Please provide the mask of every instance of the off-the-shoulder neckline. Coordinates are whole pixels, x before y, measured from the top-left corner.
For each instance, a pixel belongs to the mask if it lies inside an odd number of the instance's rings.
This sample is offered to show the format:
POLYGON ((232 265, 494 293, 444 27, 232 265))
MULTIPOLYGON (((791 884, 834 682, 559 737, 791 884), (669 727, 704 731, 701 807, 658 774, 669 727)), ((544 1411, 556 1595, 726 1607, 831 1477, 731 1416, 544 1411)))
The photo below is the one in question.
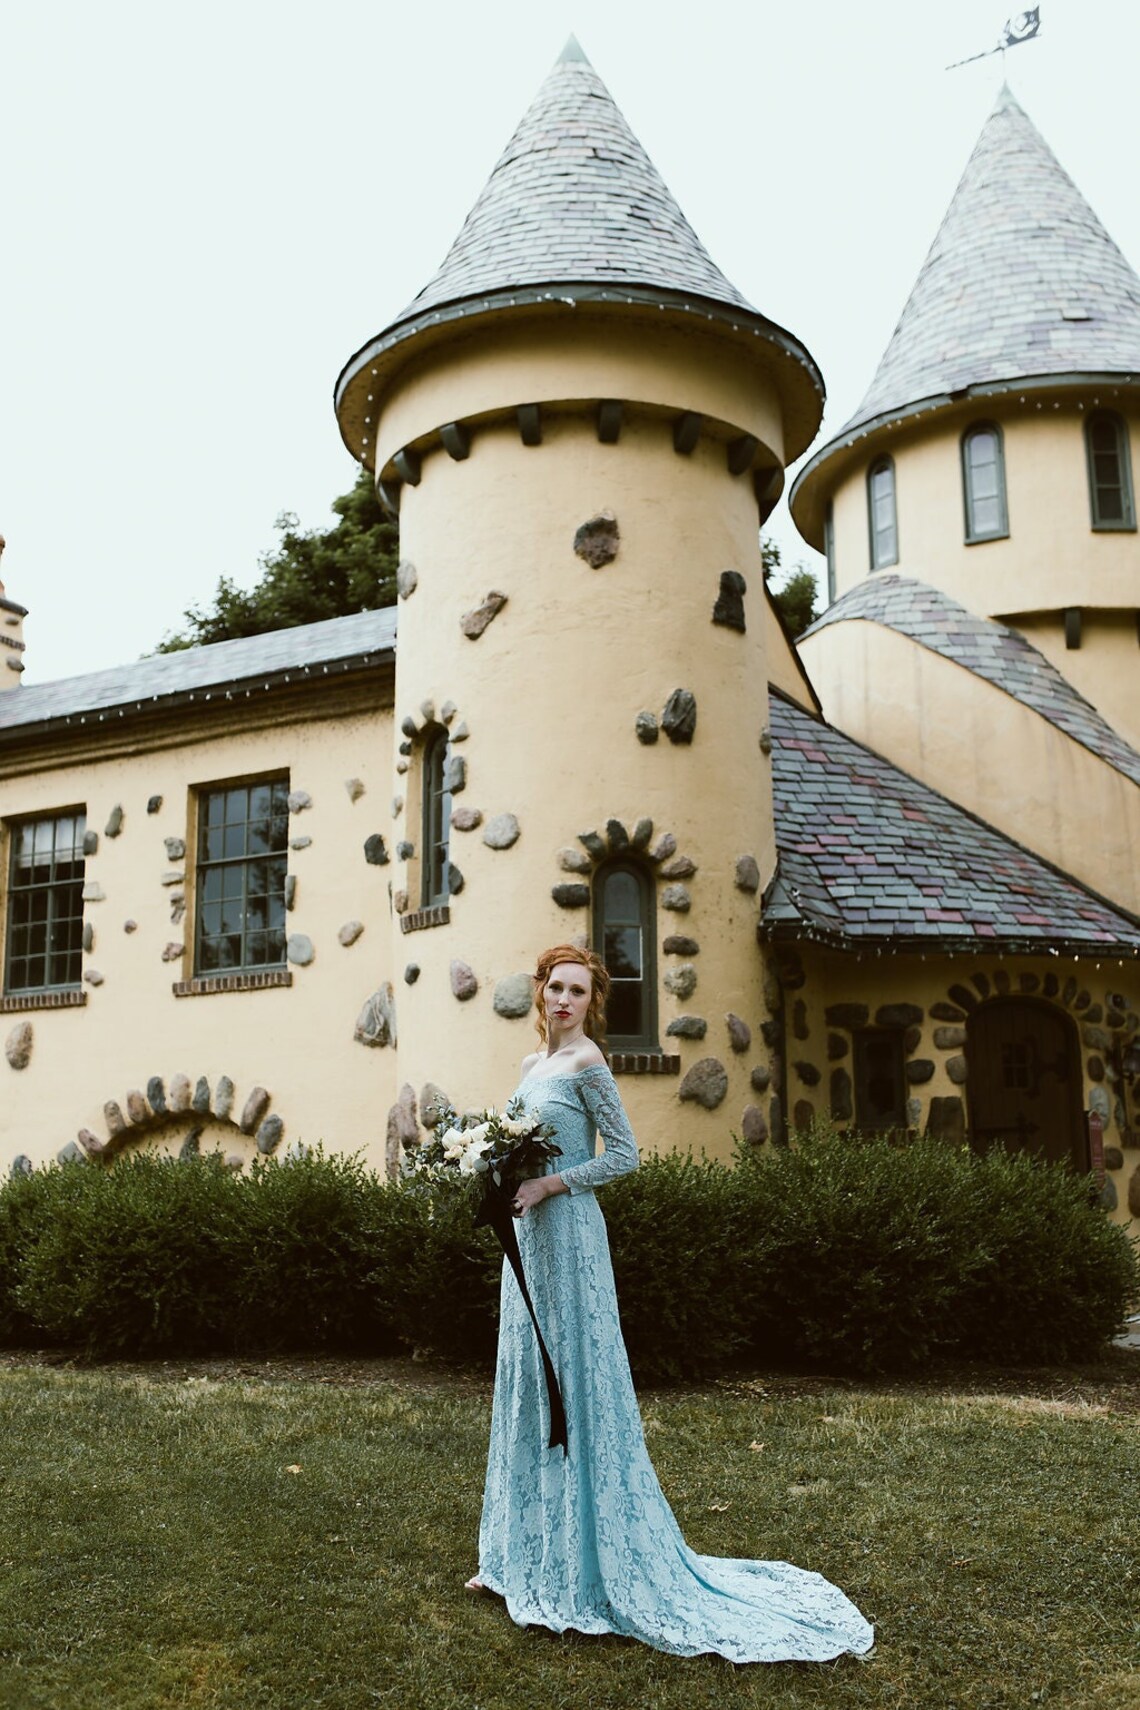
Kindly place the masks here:
POLYGON ((530 1071, 520 1083, 520 1089, 532 1081, 541 1082, 576 1079, 586 1074, 600 1070, 610 1071, 607 1062, 589 1064, 576 1071, 559 1071, 551 1074, 535 1077, 534 1070, 530 1071))

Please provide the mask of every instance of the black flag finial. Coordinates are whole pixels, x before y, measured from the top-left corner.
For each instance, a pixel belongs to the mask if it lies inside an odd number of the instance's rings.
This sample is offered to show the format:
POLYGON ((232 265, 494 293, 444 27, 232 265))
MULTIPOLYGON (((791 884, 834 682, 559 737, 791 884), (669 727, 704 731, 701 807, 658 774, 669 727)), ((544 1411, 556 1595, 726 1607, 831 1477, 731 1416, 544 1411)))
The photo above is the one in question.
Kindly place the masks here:
POLYGON ((962 66, 1005 51, 1037 37, 1040 32, 1040 5, 1012 15, 1004 24, 1000 39, 995 47, 952 64, 944 69, 956 69, 962 66))

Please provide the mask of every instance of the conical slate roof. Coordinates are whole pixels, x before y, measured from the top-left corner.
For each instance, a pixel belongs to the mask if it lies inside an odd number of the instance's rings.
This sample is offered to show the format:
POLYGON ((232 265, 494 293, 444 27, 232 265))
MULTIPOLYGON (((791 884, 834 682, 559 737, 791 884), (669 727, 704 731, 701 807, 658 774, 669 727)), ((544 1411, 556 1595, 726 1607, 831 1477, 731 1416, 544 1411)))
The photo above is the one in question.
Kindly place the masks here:
POLYGON ((619 282, 666 287, 748 310, 747 302, 713 263, 601 79, 572 37, 515 131, 439 270, 394 324, 437 306, 504 289, 560 282, 619 282))
POLYGON ((995 381, 1046 375, 1120 373, 1140 375, 1140 280, 1012 94, 1004 85, 982 132, 866 396, 842 432, 919 401, 995 381))

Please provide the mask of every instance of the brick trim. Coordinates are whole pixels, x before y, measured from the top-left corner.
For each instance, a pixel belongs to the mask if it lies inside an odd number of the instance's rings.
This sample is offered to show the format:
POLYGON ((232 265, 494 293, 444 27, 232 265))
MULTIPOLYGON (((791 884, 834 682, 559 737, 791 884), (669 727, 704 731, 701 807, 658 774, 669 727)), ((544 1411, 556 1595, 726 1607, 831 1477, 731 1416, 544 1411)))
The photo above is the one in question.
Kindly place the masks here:
POLYGON ((449 905, 441 905, 410 912, 399 917, 401 930, 404 934, 424 929, 448 924, 450 919, 449 905))
POLYGON ((659 1051, 642 1052, 630 1051, 615 1051, 609 1055, 609 1065, 613 1074, 679 1074, 681 1065, 680 1054, 670 1054, 659 1051))
POLYGON ((13 1013, 28 1011, 81 1007, 87 1004, 88 992, 77 988, 69 988, 59 990, 14 994, 0 997, 0 1013, 13 1013))
POLYGON ((260 971, 195 977, 187 980, 173 982, 171 990, 176 998, 239 991, 251 991, 279 987, 290 987, 293 982, 292 972, 283 968, 260 971))

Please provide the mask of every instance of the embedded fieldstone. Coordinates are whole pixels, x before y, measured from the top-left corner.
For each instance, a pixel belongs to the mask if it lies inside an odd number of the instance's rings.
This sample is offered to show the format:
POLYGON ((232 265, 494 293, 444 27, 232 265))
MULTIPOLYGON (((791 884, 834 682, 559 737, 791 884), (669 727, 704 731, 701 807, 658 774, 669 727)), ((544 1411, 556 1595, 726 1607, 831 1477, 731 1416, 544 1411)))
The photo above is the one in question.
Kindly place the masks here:
POLYGON ((499 591, 491 590, 480 605, 464 614, 460 621, 461 632, 468 638, 474 640, 480 637, 507 603, 507 596, 499 591))
POLYGON ((638 741, 644 745, 653 745, 658 742, 659 730, 657 719, 654 713, 643 709, 636 715, 635 724, 635 731, 638 741))
POLYGON ((210 1093, 209 1082, 205 1076, 200 1076, 196 1082, 191 1101, 191 1108, 198 1114, 208 1114, 210 1110, 210 1093))
POLYGON ((351 803, 355 803, 365 792, 365 785, 359 777, 353 777, 343 781, 345 789, 351 803))
POLYGON ((288 936, 286 947, 287 960, 291 963, 298 966, 306 966, 313 962, 315 953, 312 941, 306 934, 294 933, 288 936))
POLYGON ((201 1127, 195 1127, 188 1132, 180 1146, 178 1156, 181 1161, 200 1155, 200 1144, 203 1131, 201 1127))
POLYGON ((688 689, 676 688, 670 696, 661 717, 661 726, 670 741, 676 745, 686 745, 691 744, 695 730, 697 711, 695 696, 688 689))
POLYGON ((929 1013, 933 1019, 951 1023, 960 1023, 966 1019, 965 1011, 956 1005, 943 1001, 938 1001, 930 1005, 929 1013))
POLYGON ((109 838, 116 838, 121 834, 124 818, 124 811, 121 805, 116 804, 112 809, 104 829, 104 834, 109 838))
POLYGON ((783 995, 773 967, 768 961, 764 961, 761 968, 762 990, 765 1005, 770 1013, 777 1013, 783 1009, 783 995))
POLYGON ((419 978, 421 973, 421 969, 420 965, 413 962, 406 965, 403 976, 406 984, 410 986, 416 983, 419 978))
POLYGON ((743 597, 747 590, 746 580, 739 571, 727 570, 720 573, 719 591, 712 611, 712 623, 731 628, 742 633, 746 631, 743 597))
POLYGON ((664 939, 662 947, 663 953, 685 956, 692 956, 699 953, 699 942, 689 936, 677 934, 670 934, 664 939))
POLYGON ((1108 1092, 1104 1086, 1094 1085, 1089 1091, 1088 1106, 1090 1111, 1100 1116, 1107 1125, 1110 1118, 1111 1106, 1108 1092))
POLYGON ((478 991, 478 979, 471 967, 464 960, 452 959, 450 966, 450 982, 453 995, 458 1001, 469 1001, 478 991))
POLYGON ((463 756, 449 753, 444 765, 442 782, 444 791, 453 795, 460 793, 465 789, 467 780, 466 761, 463 756))
POLYGON ((304 835, 291 838, 289 848, 295 851, 301 851, 311 846, 313 840, 311 836, 304 835))
POLYGON ((1127 1202, 1129 1211, 1133 1217, 1140 1218, 1140 1165, 1138 1165, 1129 1178, 1127 1193, 1127 1202))
POLYGON ((813 1063, 803 1060, 795 1060, 792 1065, 799 1079, 805 1086, 814 1087, 818 1085, 821 1079, 820 1071, 813 1063))
POLYGON ((446 699, 440 709, 440 718, 445 726, 450 726, 454 719, 457 711, 456 703, 450 699, 446 699))
POLYGON ((1089 1023, 1098 1024, 1103 1020, 1103 1009, 1100 1004, 1094 1003, 1085 1011, 1084 1020, 1089 1023))
POLYGON ((1008 995, 1011 989, 1011 981, 1009 973, 1004 969, 996 969, 993 975, 993 982, 994 988, 998 995, 1008 995))
POLYGON ((97 852, 99 843, 99 834, 93 830, 87 830, 84 835, 82 845, 84 857, 94 856, 97 852))
POLYGON ((390 982, 386 982, 368 998, 357 1019, 354 1030, 354 1041, 366 1046, 377 1048, 389 1045, 395 1046, 397 1039, 396 1014, 393 989, 390 982))
POLYGON ((583 559, 591 568, 598 569, 610 564, 616 558, 620 543, 620 534, 617 520, 613 513, 606 511, 598 514, 579 526, 574 535, 573 548, 576 555, 583 559))
POLYGON ((875 1022, 877 1026, 888 1028, 905 1028, 921 1023, 924 1017, 924 1010, 917 1005, 906 1003, 893 1003, 880 1006, 875 1012, 875 1022))
POLYGON ((955 1096, 931 1097, 927 1115, 926 1134, 936 1139, 945 1141, 960 1147, 965 1141, 965 1112, 962 1098, 955 1096))
POLYGON ((15 1025, 9 1033, 5 1043, 5 1053, 9 1066, 16 1071, 26 1069, 31 1059, 34 1040, 33 1025, 25 1020, 15 1025))
POLYGON ((89 953, 93 950, 95 942, 95 932, 93 924, 89 922, 85 922, 83 927, 81 940, 82 948, 85 953, 89 953))
POLYGON ((181 892, 171 893, 169 900, 171 905, 171 924, 178 925, 182 920, 186 911, 185 896, 181 892))
POLYGON ((590 890, 588 885, 581 883, 561 883, 552 887, 551 896, 558 906, 567 909, 586 907, 590 900, 590 890))
POLYGON ((1110 1009, 1105 1016, 1106 1025, 1112 1030, 1123 1029, 1126 1025, 1126 1016, 1117 1010, 1110 1009))
POLYGON ((357 941, 364 931, 364 922, 354 919, 343 924, 338 930, 338 942, 345 947, 349 947, 357 941))
POLYGON ((965 1084, 968 1073, 967 1058, 963 1055, 958 1055, 947 1060, 945 1066, 948 1077, 953 1084, 965 1084))
POLYGON ((477 828, 483 822, 483 815, 481 809, 459 806, 452 810, 450 822, 452 828, 461 832, 468 832, 477 828))
POLYGON ((806 1001, 798 997, 793 1004, 792 1025, 793 1035, 797 1040, 804 1041, 809 1038, 806 1001))
POLYGON ((91 1131, 85 1127, 77 1131, 77 1142, 83 1154, 88 1160, 97 1159, 107 1150, 107 1141, 97 1136, 91 1131))
POLYGON ((469 730, 466 721, 461 721, 458 725, 453 728, 450 733, 450 739, 452 743, 459 743, 467 740, 469 736, 469 730))
POLYGON ((623 853, 629 846, 629 834, 624 824, 615 818, 609 818, 606 823, 606 835, 609 853, 615 855, 623 853))
POLYGON ((681 1101, 694 1102, 709 1110, 715 1109, 723 1102, 728 1090, 728 1076, 724 1067, 716 1058, 706 1057, 693 1064, 684 1077, 678 1090, 678 1097, 681 1101))
POLYGON ((244 1168, 244 1160, 240 1153, 228 1153, 224 1159, 224 1168, 234 1174, 240 1173, 244 1168))
POLYGON ((1085 1045, 1091 1049, 1106 1052, 1111 1051, 1111 1037, 1107 1030, 1099 1026, 1084 1024, 1081 1029, 1081 1036, 1085 1045))
POLYGON ((234 1083, 227 1075, 221 1075, 216 1085, 213 1104, 216 1115, 222 1120, 229 1120, 233 1109, 235 1093, 234 1083))
POLYGON ((587 874, 592 871, 593 863, 588 855, 580 851, 568 847, 560 850, 558 854, 558 864, 563 871, 581 874, 587 874))
POLYGON ((483 843, 493 850, 503 850, 513 846, 520 836, 520 827, 518 819, 513 813, 503 812, 488 821, 483 833, 483 843))
POLYGON ((137 929, 137 922, 133 919, 124 920, 123 929, 126 934, 133 934, 137 929))
POLYGON ((922 1100, 917 1097, 911 1097, 906 1100, 906 1110, 908 1123, 911 1127, 916 1128, 921 1118, 922 1112, 922 1100))
POLYGON ((837 1121, 850 1121, 853 1115, 852 1082, 850 1073, 843 1067, 831 1071, 829 1085, 829 1107, 832 1118, 837 1121))
POLYGON ((1106 1176, 1098 1197, 1098 1202, 1101 1208, 1110 1212, 1115 1211, 1118 1207, 1118 1192, 1115 1183, 1112 1178, 1106 1176))
POLYGON ((903 1034, 904 1050, 908 1056, 913 1054, 918 1048, 922 1038, 922 1029, 918 1026, 913 1026, 906 1029, 903 1034))
POLYGON ((972 982, 982 998, 988 997, 991 992, 991 987, 989 977, 983 972, 977 972, 972 975, 972 982))
POLYGON ((760 1032, 765 1044, 772 1048, 776 1047, 780 1042, 782 1029, 778 1020, 770 1019, 761 1023, 760 1032))
POLYGON ((85 1155, 75 1140, 69 1142, 56 1153, 57 1162, 64 1165, 82 1161, 85 1161, 85 1155))
POLYGON ((691 964, 685 963, 665 973, 664 984, 666 990, 679 999, 684 1000, 691 996, 697 985, 697 973, 691 964))
POLYGON ((127 1093, 125 1102, 128 1121, 135 1126, 143 1126, 151 1120, 152 1113, 145 1097, 140 1090, 132 1090, 127 1093))
POLYGON ((735 863, 734 883, 737 889, 749 894, 756 894, 760 885, 760 874, 758 864, 754 856, 749 853, 738 857, 735 863))
POLYGON ((1082 988, 1077 994, 1073 1002, 1072 1007, 1078 1011, 1082 1011, 1087 1010, 1091 1002, 1091 995, 1087 990, 1082 988))
POLYGON ((1056 998, 1060 989, 1058 976, 1051 972, 1044 975, 1042 986, 1042 994, 1049 998, 1056 998))
POLYGON ((400 888, 391 893, 392 905, 397 915, 401 915, 407 911, 409 904, 409 894, 407 890, 400 888))
POLYGON ((676 851, 677 843, 675 836, 669 832, 665 832, 658 840, 653 849, 649 851, 649 858, 656 866, 669 859, 676 851))
POLYGON ((669 1022, 666 1029, 666 1036, 700 1040, 704 1038, 707 1032, 707 1021, 703 1018, 692 1015, 682 1015, 669 1022))
POLYGON ((1116 1125, 1119 1129, 1124 1130, 1126 1126, 1126 1116, 1123 1102, 1121 1098, 1117 1097, 1114 1101, 1113 1106, 1113 1119, 1116 1125))
POLYGON ((161 959, 165 964, 181 959, 184 954, 184 943, 180 941, 168 941, 161 954, 161 959))
POLYGON ((450 1100, 444 1091, 435 1084, 429 1081, 424 1084, 420 1094, 420 1119, 424 1127, 433 1130, 437 1127, 442 1117, 451 1107, 450 1100))
POLYGON ((960 1025, 940 1025, 933 1028, 932 1039, 935 1047, 944 1050, 959 1049, 965 1046, 967 1039, 967 1031, 965 1027, 960 1025))
POLYGON ((630 845, 632 849, 639 852, 647 849, 653 833, 653 822, 651 818, 643 816, 636 821, 633 830, 630 835, 630 845))
POLYGON ((191 1104, 192 1090, 190 1080, 184 1073, 178 1073, 171 1078, 167 1094, 167 1101, 170 1112, 181 1113, 187 1111, 191 1104))
POLYGON ((163 795, 153 795, 148 798, 146 809, 147 814, 154 814, 160 811, 163 804, 163 795))
POLYGON ((397 860, 407 860, 412 858, 415 852, 414 845, 411 841, 405 840, 399 840, 395 847, 395 855, 397 860))
MULTIPOLYGON (((411 739, 405 739, 398 744, 398 751, 400 755, 406 758, 412 754, 413 750, 413 743, 411 739)), ((408 720, 407 723, 411 725, 413 730, 416 728, 412 720, 408 720)))
POLYGON ((29 1176, 34 1173, 34 1166, 31 1159, 25 1154, 17 1154, 10 1165, 10 1177, 15 1178, 29 1176))
POLYGON ((167 1109, 165 1087, 162 1078, 155 1075, 148 1080, 146 1090, 146 1096, 149 1103, 156 1116, 161 1116, 165 1114, 167 1109))
POLYGON ((283 899, 286 910, 291 912, 295 908, 297 885, 296 874, 287 874, 284 879, 283 890, 283 899))
POLYGON ((256 1131, 266 1114, 270 1100, 270 1095, 264 1087, 255 1086, 248 1096, 239 1121, 239 1127, 243 1133, 252 1134, 256 1131))
POLYGON ((368 864, 380 866, 388 864, 389 857, 383 836, 379 832, 369 836, 365 841, 363 846, 365 859, 368 864))
POLYGON ((81 899, 85 902, 97 902, 105 900, 105 893, 99 882, 91 880, 86 882, 83 887, 81 899))
POLYGON ((454 861, 449 861, 447 867, 447 882, 449 895, 457 895, 461 893, 465 884, 465 879, 463 873, 454 861))
POLYGON ((282 1117, 272 1113, 260 1123, 256 1135, 256 1145, 259 1155, 269 1155, 274 1151, 282 1138, 284 1127, 282 1117))
POLYGON ((396 574, 397 591, 400 599, 407 600, 416 589, 418 582, 418 573, 414 563, 405 559, 398 564, 396 574))
POLYGON ((104 975, 99 971, 93 968, 84 970, 83 977, 84 981, 93 987, 97 987, 104 983, 104 975))
POLYGON ((110 1135, 114 1137, 126 1131, 128 1125, 120 1106, 116 1101, 111 1100, 104 1104, 104 1116, 110 1135))
POLYGON ((688 912, 691 906, 691 896, 686 886, 679 883, 667 885, 661 895, 661 907, 672 912, 688 912))
POLYGON ((769 1100, 769 1126, 772 1143, 778 1147, 786 1147, 788 1143, 787 1129, 783 1111, 782 1099, 775 1093, 769 1100))
POLYGON ((1113 1145, 1106 1145, 1104 1149, 1104 1166, 1106 1170, 1117 1171, 1123 1168, 1124 1162, 1124 1154, 1120 1147, 1113 1145))
POLYGON ((393 796, 391 803, 391 816, 394 820, 398 819, 404 807, 404 797, 398 794, 393 796))
POLYGON ((815 1106, 809 1101, 803 1099, 796 1101, 793 1110, 793 1127, 795 1131, 801 1133, 809 1131, 812 1127, 815 1119, 815 1106))
POLYGON ((692 877, 697 871, 697 866, 689 856, 679 855, 660 867, 660 877, 671 880, 682 880, 692 877))
POLYGON ((290 814, 297 814, 306 810, 312 806, 312 797, 308 791, 301 789, 297 789, 288 793, 287 804, 290 814))
POLYGON ((949 989, 949 996, 960 1009, 968 1012, 977 1008, 979 1000, 973 991, 959 983, 952 985, 949 989))
POLYGON ((1077 991, 1077 982, 1074 976, 1070 976, 1066 981, 1061 993, 1061 1001, 1066 1007, 1071 1006, 1077 991))
POLYGON ((1020 991, 1026 995, 1032 995, 1037 993, 1040 987, 1040 978, 1036 973, 1024 972, 1019 975, 1018 983, 1020 991))
POLYGON ((757 1065, 752 1070, 750 1076, 750 1084, 755 1091, 762 1093, 767 1090, 771 1082, 771 1074, 769 1068, 764 1065, 757 1065))
POLYGON ((1087 1072, 1089 1079, 1095 1082, 1102 1082, 1105 1078, 1105 1063, 1098 1055, 1091 1055, 1087 1063, 1087 1072))
POLYGON ((825 1020, 831 1026, 854 1030, 866 1026, 869 1019, 869 1008, 866 1004, 854 1003, 835 1003, 825 1007, 825 1020))
POLYGON ((741 1132, 744 1143, 753 1147, 761 1145, 768 1139, 768 1125, 759 1107, 753 1103, 743 1109, 741 1121, 741 1132))
POLYGON ((171 836, 163 840, 167 859, 172 862, 181 861, 186 857, 186 846, 185 839, 179 836, 171 836))
POLYGON ((524 1018, 533 1006, 534 982, 528 973, 515 973, 503 977, 496 983, 493 995, 493 1006, 495 1013, 506 1018, 524 1018))
POLYGON ((840 1034, 832 1032, 827 1035, 827 1056, 830 1061, 838 1061, 847 1057, 850 1048, 848 1039, 840 1034))
POLYGON ((921 1085, 927 1083, 933 1078, 935 1071, 935 1065, 932 1060, 915 1058, 907 1062, 905 1066, 905 1077, 908 1084, 913 1085, 921 1085))
POLYGON ((806 982, 807 976, 802 961, 797 952, 786 946, 777 950, 777 959, 782 983, 785 989, 790 991, 802 988, 806 982))
POLYGON ((743 1019, 734 1013, 728 1012, 725 1017, 731 1048, 734 1054, 740 1054, 750 1049, 752 1040, 751 1029, 743 1019))

